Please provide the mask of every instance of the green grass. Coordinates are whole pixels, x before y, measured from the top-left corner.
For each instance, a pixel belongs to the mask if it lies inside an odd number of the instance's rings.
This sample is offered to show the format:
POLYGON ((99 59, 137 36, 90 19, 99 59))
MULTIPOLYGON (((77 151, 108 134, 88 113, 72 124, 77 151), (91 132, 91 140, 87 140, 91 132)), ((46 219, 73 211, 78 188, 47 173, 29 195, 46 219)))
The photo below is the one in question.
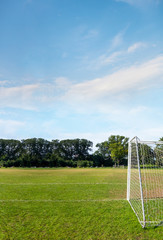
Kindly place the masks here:
POLYGON ((142 228, 126 199, 126 187, 127 169, 111 169, 107 168, 103 169, 63 169, 0 169, 0 239, 27 240, 25 239, 36 240, 48 240, 52 239, 57 240, 85 239, 89 240, 134 239, 153 240, 162 239, 163 227, 142 229, 142 228))

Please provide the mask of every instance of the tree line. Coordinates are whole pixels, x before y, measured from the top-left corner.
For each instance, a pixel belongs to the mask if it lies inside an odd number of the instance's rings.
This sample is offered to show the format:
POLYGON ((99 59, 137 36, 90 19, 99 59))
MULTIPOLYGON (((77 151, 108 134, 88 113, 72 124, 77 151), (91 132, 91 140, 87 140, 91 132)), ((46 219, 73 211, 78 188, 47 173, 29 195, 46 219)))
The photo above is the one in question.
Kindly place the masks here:
POLYGON ((99 167, 104 166, 123 165, 127 165, 128 142, 128 138, 123 136, 115 135, 111 135, 108 140, 97 144, 96 146, 97 150, 93 153, 93 142, 86 139, 77 139, 55 140, 49 141, 42 138, 33 138, 21 140, 7 139, 0 139, 0 166, 7 167, 67 167, 99 167))

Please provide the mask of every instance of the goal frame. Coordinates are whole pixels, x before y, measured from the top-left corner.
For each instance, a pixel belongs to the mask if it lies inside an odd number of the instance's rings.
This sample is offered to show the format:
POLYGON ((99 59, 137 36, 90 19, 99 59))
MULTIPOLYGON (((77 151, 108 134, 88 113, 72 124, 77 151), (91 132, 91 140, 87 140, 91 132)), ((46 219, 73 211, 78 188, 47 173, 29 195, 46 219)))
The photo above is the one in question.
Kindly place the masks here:
MULTIPOLYGON (((127 181, 127 200, 129 203, 132 209, 136 215, 139 221, 143 228, 148 224, 148 221, 146 221, 146 217, 144 203, 143 189, 141 172, 140 161, 138 145, 139 144, 153 145, 151 144, 159 145, 157 144, 163 145, 163 141, 141 141, 136 135, 135 137, 131 139, 128 143, 128 162, 127 181), (141 209, 142 219, 140 219, 139 215, 135 209, 131 202, 131 196, 130 198, 131 190, 131 177, 132 171, 131 173, 132 163, 132 152, 131 145, 134 141, 135 147, 135 154, 137 163, 136 168, 139 181, 140 193, 140 197, 139 201, 141 202, 141 209)), ((161 224, 161 226, 163 222, 163 218, 161 224)), ((157 226, 156 222, 154 225, 157 226)), ((161 200, 163 197, 163 196, 161 196, 161 200)), ((162 207, 161 210, 162 212, 162 207)))

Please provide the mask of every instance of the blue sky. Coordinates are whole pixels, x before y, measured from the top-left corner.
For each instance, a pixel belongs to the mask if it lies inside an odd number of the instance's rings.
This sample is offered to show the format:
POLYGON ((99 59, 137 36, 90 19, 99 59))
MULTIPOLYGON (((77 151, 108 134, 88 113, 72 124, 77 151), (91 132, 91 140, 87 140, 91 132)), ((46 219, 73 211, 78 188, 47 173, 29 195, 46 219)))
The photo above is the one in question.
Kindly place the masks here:
POLYGON ((32 0, 0 0, 0 7, 0 128, 1 138, 9 138, 20 139, 36 137, 41 137, 47 139, 58 139, 87 138, 95 143, 104 141, 112 134, 117 134, 132 138, 136 135, 143 140, 156 140, 163 136, 163 32, 162 28, 163 18, 163 1, 155 0, 32 0))

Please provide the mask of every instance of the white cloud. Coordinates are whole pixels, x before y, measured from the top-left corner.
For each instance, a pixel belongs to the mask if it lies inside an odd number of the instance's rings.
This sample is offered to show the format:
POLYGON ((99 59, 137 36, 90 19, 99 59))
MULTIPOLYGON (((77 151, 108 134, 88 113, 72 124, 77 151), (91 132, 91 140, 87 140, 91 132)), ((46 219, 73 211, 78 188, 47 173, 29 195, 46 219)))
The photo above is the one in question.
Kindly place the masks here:
POLYGON ((127 53, 132 53, 141 48, 142 48, 146 47, 146 44, 142 42, 138 42, 136 43, 135 43, 131 46, 129 47, 127 51, 129 52, 127 53))
POLYGON ((142 64, 132 66, 127 68, 121 69, 109 75, 99 78, 94 79, 76 84, 69 81, 68 79, 61 77, 50 83, 35 84, 31 85, 27 85, 15 87, 0 87, 0 107, 8 107, 24 109, 35 110, 50 107, 54 108, 57 104, 61 104, 72 106, 75 110, 80 111, 85 109, 89 109, 89 105, 91 102, 92 106, 91 108, 93 112, 98 105, 100 111, 105 112, 109 105, 113 105, 120 102, 128 100, 128 98, 132 98, 134 93, 136 94, 145 90, 156 87, 163 83, 163 56, 159 56, 155 58, 142 64))
POLYGON ((78 102, 82 102, 91 101, 102 99, 107 96, 112 97, 110 96, 125 94, 132 90, 133 91, 140 90, 154 86, 158 81, 161 82, 163 73, 163 55, 152 60, 139 65, 137 65, 124 69, 122 69, 112 74, 106 76, 102 78, 99 78, 88 81, 70 86, 65 96, 68 101, 78 102))
POLYGON ((31 85, 27 85, 14 87, 0 87, 0 107, 10 107, 26 109, 35 109, 34 105, 32 99, 33 101, 35 91, 39 88, 39 84, 35 84, 31 85))
POLYGON ((27 110, 38 110, 41 108, 46 108, 46 109, 50 106, 54 106, 54 103, 57 103, 65 92, 72 84, 67 78, 61 77, 60 77, 49 83, 42 83, 26 85, 19 86, 13 87, 0 87, 0 107, 5 108, 7 107, 16 108, 27 110))

